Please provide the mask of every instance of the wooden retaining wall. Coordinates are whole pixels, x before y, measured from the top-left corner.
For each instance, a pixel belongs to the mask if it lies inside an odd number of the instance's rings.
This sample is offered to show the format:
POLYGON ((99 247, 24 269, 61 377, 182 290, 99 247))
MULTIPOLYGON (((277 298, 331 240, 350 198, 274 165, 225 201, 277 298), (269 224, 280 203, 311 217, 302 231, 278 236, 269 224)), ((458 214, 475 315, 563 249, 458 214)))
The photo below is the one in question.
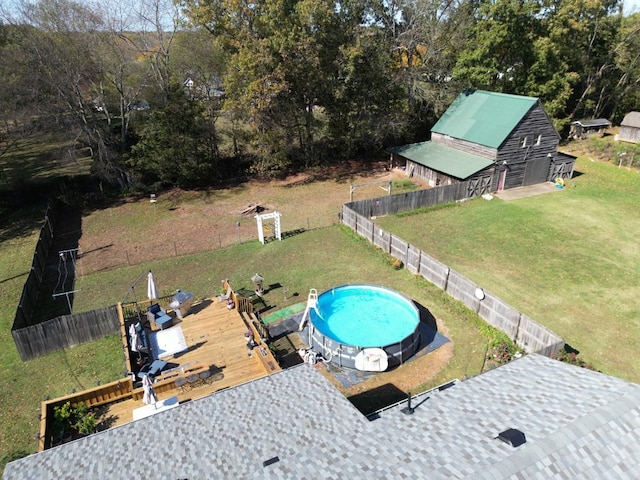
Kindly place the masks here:
POLYGON ((40 426, 40 430, 38 438, 38 451, 40 452, 53 446, 53 434, 52 429, 54 422, 54 411, 55 407, 60 406, 69 401, 73 406, 83 402, 90 408, 96 407, 110 403, 131 398, 134 391, 133 385, 131 377, 127 377, 110 383, 77 393, 72 394, 54 399, 41 402, 40 426))
POLYGON ((361 202, 354 202, 343 205, 342 218, 343 223, 391 256, 400 260, 411 273, 420 275, 424 278, 440 288, 475 312, 488 323, 508 335, 518 347, 529 353, 537 353, 550 356, 565 347, 563 339, 551 331, 515 309, 492 293, 485 290, 479 285, 399 237, 385 231, 360 213, 353 210, 351 206, 359 206, 361 202))

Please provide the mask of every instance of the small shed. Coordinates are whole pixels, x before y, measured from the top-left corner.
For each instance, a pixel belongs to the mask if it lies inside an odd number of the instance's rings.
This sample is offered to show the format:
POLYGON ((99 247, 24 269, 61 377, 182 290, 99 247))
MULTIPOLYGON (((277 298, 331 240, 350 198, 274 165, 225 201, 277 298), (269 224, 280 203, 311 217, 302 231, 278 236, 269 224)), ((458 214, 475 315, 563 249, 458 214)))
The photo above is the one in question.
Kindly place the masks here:
POLYGON ((640 143, 640 112, 633 111, 626 114, 620 126, 620 131, 618 136, 618 140, 633 143, 640 143))
POLYGON ((569 138, 578 139, 584 139, 590 136, 603 136, 612 125, 609 120, 600 118, 601 119, 578 120, 571 123, 569 138))

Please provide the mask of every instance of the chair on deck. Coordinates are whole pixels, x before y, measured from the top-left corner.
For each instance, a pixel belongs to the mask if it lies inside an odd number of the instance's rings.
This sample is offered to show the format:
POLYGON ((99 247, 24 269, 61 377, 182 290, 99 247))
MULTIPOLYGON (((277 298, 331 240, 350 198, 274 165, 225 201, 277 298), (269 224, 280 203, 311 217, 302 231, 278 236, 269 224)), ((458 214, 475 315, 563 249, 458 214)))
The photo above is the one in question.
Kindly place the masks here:
POLYGON ((200 371, 199 378, 201 383, 204 384, 210 384, 212 380, 212 374, 210 369, 208 369, 201 372, 200 371))
POLYGON ((167 314, 165 310, 157 303, 155 303, 147 308, 147 316, 149 321, 155 323, 161 329, 167 328, 172 325, 173 320, 171 316, 167 314))
POLYGON ((188 389, 187 385, 187 381, 185 377, 180 377, 175 380, 175 386, 180 392, 184 392, 188 389))

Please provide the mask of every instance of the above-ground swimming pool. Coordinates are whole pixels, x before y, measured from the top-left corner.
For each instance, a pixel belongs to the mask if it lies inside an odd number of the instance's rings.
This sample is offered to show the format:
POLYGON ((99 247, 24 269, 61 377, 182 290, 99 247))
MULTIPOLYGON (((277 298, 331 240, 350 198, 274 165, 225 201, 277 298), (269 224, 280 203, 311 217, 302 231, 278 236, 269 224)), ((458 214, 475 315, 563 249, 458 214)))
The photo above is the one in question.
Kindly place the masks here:
POLYGON ((419 323, 420 317, 418 309, 410 299, 398 292, 388 288, 369 284, 349 284, 329 289, 318 296, 316 309, 311 308, 309 312, 310 323, 309 328, 310 345, 314 351, 323 356, 326 360, 343 367, 356 368, 356 355, 366 348, 380 348, 387 353, 389 367, 397 366, 415 354, 420 343, 419 323))

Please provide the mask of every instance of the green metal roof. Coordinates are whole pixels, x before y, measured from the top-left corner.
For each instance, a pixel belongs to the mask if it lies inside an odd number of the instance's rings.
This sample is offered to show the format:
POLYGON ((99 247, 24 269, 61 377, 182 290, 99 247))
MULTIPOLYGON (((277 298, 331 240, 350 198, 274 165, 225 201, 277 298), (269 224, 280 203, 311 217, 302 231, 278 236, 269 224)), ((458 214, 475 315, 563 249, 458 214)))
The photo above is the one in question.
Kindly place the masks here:
POLYGON ((537 98, 513 95, 477 90, 465 90, 460 94, 430 131, 493 148, 498 148, 532 107, 538 102, 537 98))
POLYGON ((461 151, 439 144, 428 141, 424 142, 389 148, 390 152, 398 154, 414 162, 453 177, 463 180, 469 177, 475 173, 493 164, 493 160, 461 151))

